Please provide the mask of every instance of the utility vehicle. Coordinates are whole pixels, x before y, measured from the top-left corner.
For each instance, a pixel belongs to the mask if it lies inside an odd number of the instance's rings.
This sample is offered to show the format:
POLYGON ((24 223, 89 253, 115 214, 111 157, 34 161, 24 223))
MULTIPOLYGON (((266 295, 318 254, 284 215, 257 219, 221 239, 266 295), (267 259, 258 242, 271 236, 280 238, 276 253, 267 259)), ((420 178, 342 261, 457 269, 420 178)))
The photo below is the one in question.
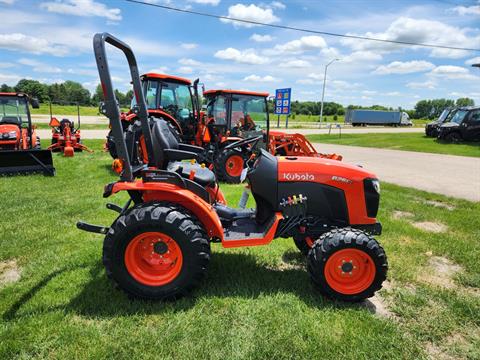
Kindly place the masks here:
POLYGON ((443 110, 439 117, 436 120, 426 124, 425 127, 425 135, 428 137, 437 137, 440 126, 444 123, 449 121, 453 116, 455 114, 456 108, 447 108, 443 110))
POLYGON ((4 92, 0 94, 0 174, 7 174, 9 175, 42 172, 48 175, 54 175, 55 171, 52 159, 51 152, 47 150, 41 150, 40 138, 36 135, 36 127, 32 124, 29 106, 29 102, 34 109, 39 107, 37 99, 31 98, 27 95, 23 93, 6 93, 4 92))
POLYGON ((439 127, 438 135, 438 139, 455 143, 463 141, 480 141, 480 106, 470 106, 468 107, 461 107, 457 109, 454 115, 439 127))
MULTIPOLYGON (((216 200, 220 189, 213 193, 206 189, 215 182, 215 175, 207 168, 188 160, 195 159, 203 149, 198 147, 179 143, 164 120, 148 121, 148 114, 134 54, 127 44, 107 33, 94 35, 94 51, 105 100, 105 109, 111 125, 119 156, 120 180, 104 186, 104 198, 126 190, 130 198, 123 207, 109 203, 107 207, 118 212, 113 224, 106 227, 77 222, 78 229, 104 234, 103 261, 107 275, 120 288, 131 296, 149 299, 175 299, 186 294, 197 286, 205 274, 211 255, 210 245, 216 241, 226 248, 267 245, 275 238, 296 236, 305 240, 311 239, 307 269, 313 282, 324 295, 345 301, 359 301, 369 297, 381 288, 387 272, 387 259, 383 249, 372 235, 381 233, 381 226, 376 219, 380 195, 379 182, 375 175, 359 167, 324 158, 294 157, 276 157, 261 148, 252 156, 244 173, 256 203, 256 209, 234 209, 216 200), (123 135, 118 104, 116 100, 106 56, 106 43, 123 51, 128 61, 137 105, 135 110, 140 120, 147 150, 148 164, 133 166, 123 135)), ((227 146, 235 149, 241 142, 251 144, 254 149, 262 136, 241 140, 227 146)))

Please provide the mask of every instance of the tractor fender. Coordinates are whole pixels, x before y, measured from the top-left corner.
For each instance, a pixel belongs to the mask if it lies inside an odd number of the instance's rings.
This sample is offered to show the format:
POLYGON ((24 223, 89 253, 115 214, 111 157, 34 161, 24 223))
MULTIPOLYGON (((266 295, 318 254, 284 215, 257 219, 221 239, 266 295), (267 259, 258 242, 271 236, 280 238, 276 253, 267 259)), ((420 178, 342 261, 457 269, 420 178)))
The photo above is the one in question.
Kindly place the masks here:
POLYGON ((221 142, 221 144, 228 145, 230 143, 236 142, 237 141, 244 140, 244 138, 238 137, 232 137, 228 136, 230 137, 222 137, 221 142))
POLYGON ((177 130, 181 136, 183 132, 182 128, 176 119, 166 112, 165 111, 154 109, 156 110, 149 110, 148 112, 150 116, 157 117, 161 117, 172 124, 177 130))
POLYGON ((141 193, 144 202, 155 201, 165 201, 175 203, 185 208, 194 214, 202 224, 210 238, 217 238, 223 241, 223 228, 219 218, 216 212, 212 206, 191 191, 170 183, 148 182, 144 183, 141 179, 134 182, 118 182, 109 184, 105 187, 104 198, 121 191, 137 191, 141 193))

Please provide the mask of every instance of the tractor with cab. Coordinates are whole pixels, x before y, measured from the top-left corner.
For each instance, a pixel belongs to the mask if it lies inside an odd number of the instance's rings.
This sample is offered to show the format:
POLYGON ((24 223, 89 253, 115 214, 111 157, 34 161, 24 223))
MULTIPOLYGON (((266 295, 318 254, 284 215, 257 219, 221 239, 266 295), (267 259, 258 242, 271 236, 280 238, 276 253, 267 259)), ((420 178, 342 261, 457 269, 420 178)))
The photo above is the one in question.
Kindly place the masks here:
POLYGON ((40 138, 36 135, 36 127, 32 123, 29 105, 35 108, 39 107, 38 100, 23 93, 5 93, 0 93, 0 175, 7 175, 36 173, 43 173, 47 175, 54 175, 55 171, 50 150, 41 150, 40 138))

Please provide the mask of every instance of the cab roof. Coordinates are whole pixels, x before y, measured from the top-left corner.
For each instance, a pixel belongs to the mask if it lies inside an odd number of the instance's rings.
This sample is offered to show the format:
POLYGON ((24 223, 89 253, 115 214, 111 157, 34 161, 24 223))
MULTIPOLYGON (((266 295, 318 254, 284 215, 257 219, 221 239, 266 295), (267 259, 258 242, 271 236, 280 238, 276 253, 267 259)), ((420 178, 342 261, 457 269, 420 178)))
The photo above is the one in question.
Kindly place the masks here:
POLYGON ((191 81, 188 79, 170 75, 165 74, 153 73, 147 73, 142 75, 142 79, 145 78, 161 79, 162 80, 176 82, 181 83, 187 85, 191 85, 191 81))
POLYGON ((204 95, 209 96, 207 95, 224 94, 230 94, 245 95, 249 95, 263 97, 268 97, 270 93, 256 92, 239 90, 223 89, 219 89, 215 90, 208 90, 203 93, 204 95))
POLYGON ((0 92, 0 96, 4 96, 17 97, 28 97, 25 93, 9 92, 0 92))

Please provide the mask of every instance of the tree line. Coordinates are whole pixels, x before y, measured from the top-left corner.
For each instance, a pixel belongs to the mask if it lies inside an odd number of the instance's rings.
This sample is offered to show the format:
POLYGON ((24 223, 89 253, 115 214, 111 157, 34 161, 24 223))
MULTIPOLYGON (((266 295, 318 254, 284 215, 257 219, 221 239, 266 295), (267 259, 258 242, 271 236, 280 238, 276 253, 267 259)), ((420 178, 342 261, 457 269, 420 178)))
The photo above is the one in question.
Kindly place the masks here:
MULTIPOLYGON (((0 92, 23 92, 37 98, 41 103, 50 102, 63 104, 72 103, 78 103, 84 106, 98 106, 99 102, 103 100, 102 88, 99 84, 93 94, 77 82, 68 80, 62 83, 46 84, 40 82, 36 80, 22 79, 13 87, 3 84, 0 87, 0 92)), ((472 99, 466 97, 459 98, 455 101, 450 99, 431 99, 418 101, 413 110, 402 110, 407 112, 411 118, 425 118, 432 119, 438 117, 445 108, 457 106, 471 106, 475 104, 472 99)), ((355 105, 351 105, 345 106, 335 102, 324 102, 323 113, 326 116, 344 115, 347 109, 364 109, 390 111, 397 109, 380 105, 365 106, 355 105)), ((306 101, 300 101, 296 100, 291 103, 291 114, 314 115, 319 116, 322 102, 306 101)), ((121 107, 129 107, 133 96, 133 91, 130 90, 125 93, 115 89, 115 93, 121 107)), ((272 114, 274 111, 274 100, 268 100, 268 109, 272 114)))
MULTIPOLYGON (((9 86, 3 83, 0 87, 0 92, 22 92, 38 99, 40 103, 47 103, 49 102, 61 104, 68 104, 77 103, 83 106, 98 106, 99 102, 103 100, 103 93, 100 85, 97 86, 96 90, 93 94, 81 84, 77 82, 68 80, 62 83, 46 84, 40 82, 36 80, 22 79, 14 86, 9 86)), ((115 90, 115 93, 121 107, 129 107, 133 96, 132 89, 125 93, 115 90)))

